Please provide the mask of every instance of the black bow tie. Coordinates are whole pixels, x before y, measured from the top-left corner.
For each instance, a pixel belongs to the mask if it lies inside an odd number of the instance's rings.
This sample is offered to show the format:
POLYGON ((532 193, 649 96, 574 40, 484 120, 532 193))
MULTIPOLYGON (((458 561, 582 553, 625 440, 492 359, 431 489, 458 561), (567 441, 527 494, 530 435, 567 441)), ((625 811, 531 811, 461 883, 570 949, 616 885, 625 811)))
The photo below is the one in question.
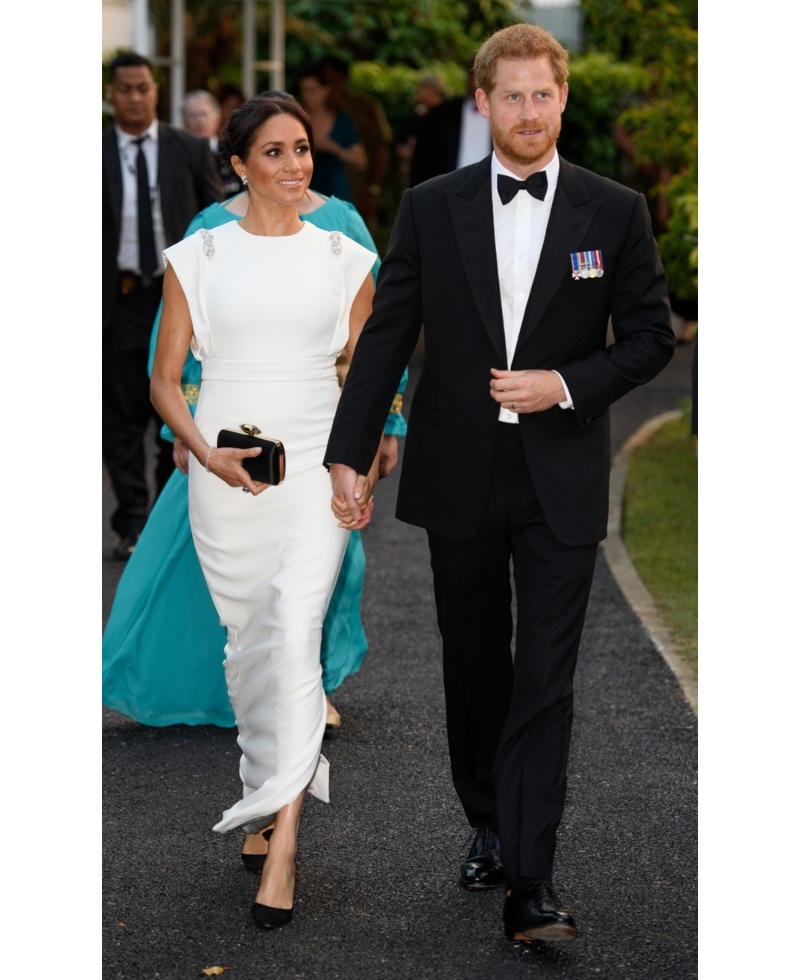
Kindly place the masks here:
POLYGON ((508 204, 515 197, 519 190, 524 189, 532 196, 541 201, 545 198, 548 184, 546 172, 542 171, 530 175, 524 182, 502 174, 497 175, 497 186, 498 194, 503 205, 508 204))

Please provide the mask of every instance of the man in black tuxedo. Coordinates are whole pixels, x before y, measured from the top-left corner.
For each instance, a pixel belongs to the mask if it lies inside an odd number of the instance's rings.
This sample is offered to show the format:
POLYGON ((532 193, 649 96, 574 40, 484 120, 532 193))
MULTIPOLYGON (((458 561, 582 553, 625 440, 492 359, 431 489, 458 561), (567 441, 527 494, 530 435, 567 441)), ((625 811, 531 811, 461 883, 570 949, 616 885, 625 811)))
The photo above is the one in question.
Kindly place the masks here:
MULTIPOLYGON (((103 132, 102 212, 103 216, 103 456, 118 504, 110 523, 121 539, 113 555, 123 560, 131 555, 148 513, 148 494, 145 479, 144 437, 150 418, 158 419, 150 403, 147 366, 150 334, 161 296, 164 269, 161 250, 181 240, 189 223, 198 210, 225 198, 208 142, 156 121, 157 88, 148 59, 133 53, 122 54, 112 60, 108 97, 115 109, 115 123, 103 132)), ((156 480, 160 490, 172 471, 171 446, 161 440, 156 480)))
POLYGON ((643 196, 561 159, 555 149, 567 96, 567 53, 548 32, 524 23, 500 31, 483 44, 475 63, 480 111, 492 122, 493 156, 405 191, 372 309, 356 350, 330 436, 325 462, 330 466, 336 515, 346 526, 369 517, 372 463, 385 413, 424 322, 425 360, 411 409, 397 508, 397 518, 428 530, 439 628, 442 636, 448 738, 454 783, 475 836, 460 879, 467 888, 483 888, 505 883, 505 935, 515 939, 573 939, 575 920, 559 906, 551 885, 556 833, 563 811, 573 705, 572 681, 599 541, 606 535, 610 461, 609 404, 663 370, 674 348, 665 279, 643 196), (517 642, 512 662, 511 557, 517 596, 517 642), (616 342, 605 347, 609 315, 616 342))
POLYGON ((480 113, 475 97, 474 55, 468 67, 468 91, 464 97, 451 100, 434 107, 420 122, 409 172, 409 185, 413 187, 429 179, 481 160, 491 151, 490 121, 480 113))

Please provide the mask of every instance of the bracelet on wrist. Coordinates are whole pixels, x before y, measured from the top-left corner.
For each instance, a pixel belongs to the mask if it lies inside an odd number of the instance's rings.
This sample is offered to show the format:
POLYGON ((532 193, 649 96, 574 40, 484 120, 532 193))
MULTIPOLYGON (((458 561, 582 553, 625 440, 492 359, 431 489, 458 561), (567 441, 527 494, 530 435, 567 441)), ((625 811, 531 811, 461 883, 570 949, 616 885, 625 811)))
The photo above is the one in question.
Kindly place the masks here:
POLYGON ((210 472, 210 468, 209 465, 210 461, 210 457, 214 447, 209 447, 204 464, 206 472, 210 472))

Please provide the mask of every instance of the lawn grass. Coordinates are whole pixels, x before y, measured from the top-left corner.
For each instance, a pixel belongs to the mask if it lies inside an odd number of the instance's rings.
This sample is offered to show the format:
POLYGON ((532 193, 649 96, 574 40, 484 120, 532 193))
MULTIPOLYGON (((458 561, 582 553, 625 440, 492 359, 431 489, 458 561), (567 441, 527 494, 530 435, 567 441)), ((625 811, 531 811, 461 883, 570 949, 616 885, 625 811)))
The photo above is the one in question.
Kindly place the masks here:
POLYGON ((623 516, 623 533, 629 554, 663 616, 676 650, 689 662, 697 675, 697 640, 698 599, 697 496, 698 478, 695 437, 690 435, 688 414, 684 411, 684 418, 664 425, 631 459, 627 478, 623 516))

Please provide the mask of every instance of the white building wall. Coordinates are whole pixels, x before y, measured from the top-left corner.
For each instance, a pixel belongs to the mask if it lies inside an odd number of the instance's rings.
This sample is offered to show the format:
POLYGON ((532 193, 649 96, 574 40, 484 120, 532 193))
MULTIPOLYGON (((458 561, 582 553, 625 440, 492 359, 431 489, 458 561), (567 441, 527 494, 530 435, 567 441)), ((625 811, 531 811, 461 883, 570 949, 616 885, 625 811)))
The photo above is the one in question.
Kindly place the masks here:
POLYGON ((147 0, 102 0, 102 50, 104 60, 112 52, 121 48, 135 50, 150 57, 155 49, 155 32, 147 13, 147 0), (142 28, 141 43, 137 43, 137 27, 136 23, 137 11, 142 28))
POLYGON ((134 40, 134 28, 133 5, 132 0, 102 0, 102 54, 104 59, 113 51, 120 48, 132 48, 134 40))

